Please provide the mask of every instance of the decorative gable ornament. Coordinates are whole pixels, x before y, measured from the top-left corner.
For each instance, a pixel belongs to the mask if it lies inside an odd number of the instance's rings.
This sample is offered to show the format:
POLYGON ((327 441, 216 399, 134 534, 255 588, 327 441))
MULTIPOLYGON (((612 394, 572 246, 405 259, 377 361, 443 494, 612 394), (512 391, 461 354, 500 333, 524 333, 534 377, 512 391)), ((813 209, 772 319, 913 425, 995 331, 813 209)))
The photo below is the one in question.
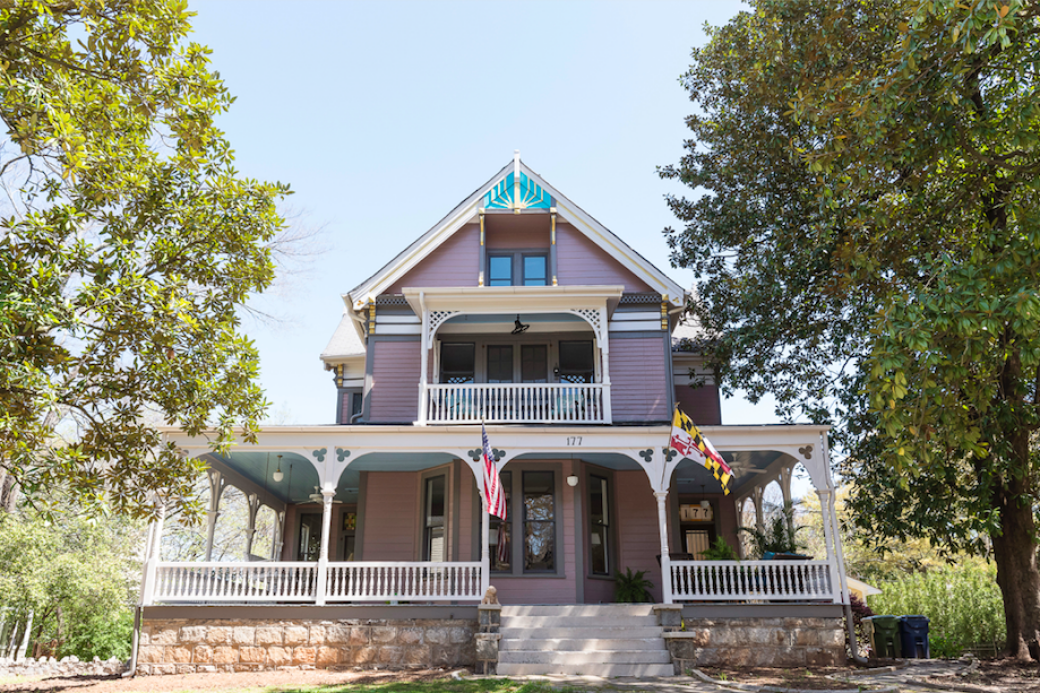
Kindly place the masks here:
POLYGON ((485 196, 483 207, 487 209, 512 209, 518 212, 523 209, 550 209, 553 205, 553 200, 551 195, 521 171, 518 176, 515 172, 510 172, 487 192, 485 196))

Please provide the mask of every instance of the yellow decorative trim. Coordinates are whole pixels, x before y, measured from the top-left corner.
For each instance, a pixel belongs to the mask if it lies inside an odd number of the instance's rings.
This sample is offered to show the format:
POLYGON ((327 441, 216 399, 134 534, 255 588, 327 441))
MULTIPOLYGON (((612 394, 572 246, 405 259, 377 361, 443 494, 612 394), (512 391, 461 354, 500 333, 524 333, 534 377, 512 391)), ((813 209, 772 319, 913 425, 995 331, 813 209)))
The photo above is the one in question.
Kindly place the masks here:
POLYGON ((668 326, 668 298, 667 294, 662 295, 661 310, 661 329, 667 332, 668 326))
POLYGON ((479 215, 480 229, 480 246, 485 246, 485 216, 482 210, 479 215))
POLYGON ((552 281, 552 285, 555 286, 559 285, 558 284, 556 275, 553 275, 552 281))
POLYGON ((374 300, 370 300, 369 305, 369 317, 368 334, 371 335, 375 334, 376 328, 376 305, 374 300))
POLYGON ((556 245, 556 213, 552 211, 551 216, 551 245, 556 245))

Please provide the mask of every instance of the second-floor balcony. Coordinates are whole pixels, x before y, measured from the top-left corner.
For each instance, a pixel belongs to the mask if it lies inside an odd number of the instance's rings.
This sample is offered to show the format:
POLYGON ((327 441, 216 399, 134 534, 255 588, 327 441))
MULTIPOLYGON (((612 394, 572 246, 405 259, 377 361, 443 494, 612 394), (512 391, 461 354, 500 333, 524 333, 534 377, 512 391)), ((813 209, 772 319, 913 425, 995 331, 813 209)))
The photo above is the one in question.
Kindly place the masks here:
POLYGON ((425 385, 426 424, 518 423, 547 423, 602 424, 611 422, 609 386, 601 383, 507 383, 467 384, 429 384, 425 385))

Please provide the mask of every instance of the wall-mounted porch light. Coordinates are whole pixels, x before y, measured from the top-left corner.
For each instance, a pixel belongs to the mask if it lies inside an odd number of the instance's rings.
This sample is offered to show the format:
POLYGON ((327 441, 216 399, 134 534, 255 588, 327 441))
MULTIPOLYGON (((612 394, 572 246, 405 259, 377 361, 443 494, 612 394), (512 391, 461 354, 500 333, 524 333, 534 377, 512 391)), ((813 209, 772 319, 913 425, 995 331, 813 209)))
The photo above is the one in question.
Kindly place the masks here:
POLYGON ((579 480, 578 476, 574 475, 570 475, 566 478, 567 484, 571 487, 577 487, 579 480))

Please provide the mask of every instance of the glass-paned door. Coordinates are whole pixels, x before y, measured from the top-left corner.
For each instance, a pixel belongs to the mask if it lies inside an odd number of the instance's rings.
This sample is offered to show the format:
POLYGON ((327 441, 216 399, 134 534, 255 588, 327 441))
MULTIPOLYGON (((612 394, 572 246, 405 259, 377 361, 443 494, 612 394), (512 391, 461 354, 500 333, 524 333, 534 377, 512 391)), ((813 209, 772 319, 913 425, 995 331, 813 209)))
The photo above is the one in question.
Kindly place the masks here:
POLYGON ((521 382, 526 383, 548 383, 548 347, 544 345, 521 345, 521 382))
POLYGON ((300 517, 299 532, 298 536, 299 540, 296 560, 310 562, 318 561, 320 554, 320 548, 322 524, 322 513, 302 513, 300 517))
POLYGON ((524 522, 524 572, 550 572, 555 570, 555 536, 554 475, 552 471, 523 471, 524 522))
POLYGON ((514 383, 513 372, 513 345, 487 345, 487 383, 514 383))

